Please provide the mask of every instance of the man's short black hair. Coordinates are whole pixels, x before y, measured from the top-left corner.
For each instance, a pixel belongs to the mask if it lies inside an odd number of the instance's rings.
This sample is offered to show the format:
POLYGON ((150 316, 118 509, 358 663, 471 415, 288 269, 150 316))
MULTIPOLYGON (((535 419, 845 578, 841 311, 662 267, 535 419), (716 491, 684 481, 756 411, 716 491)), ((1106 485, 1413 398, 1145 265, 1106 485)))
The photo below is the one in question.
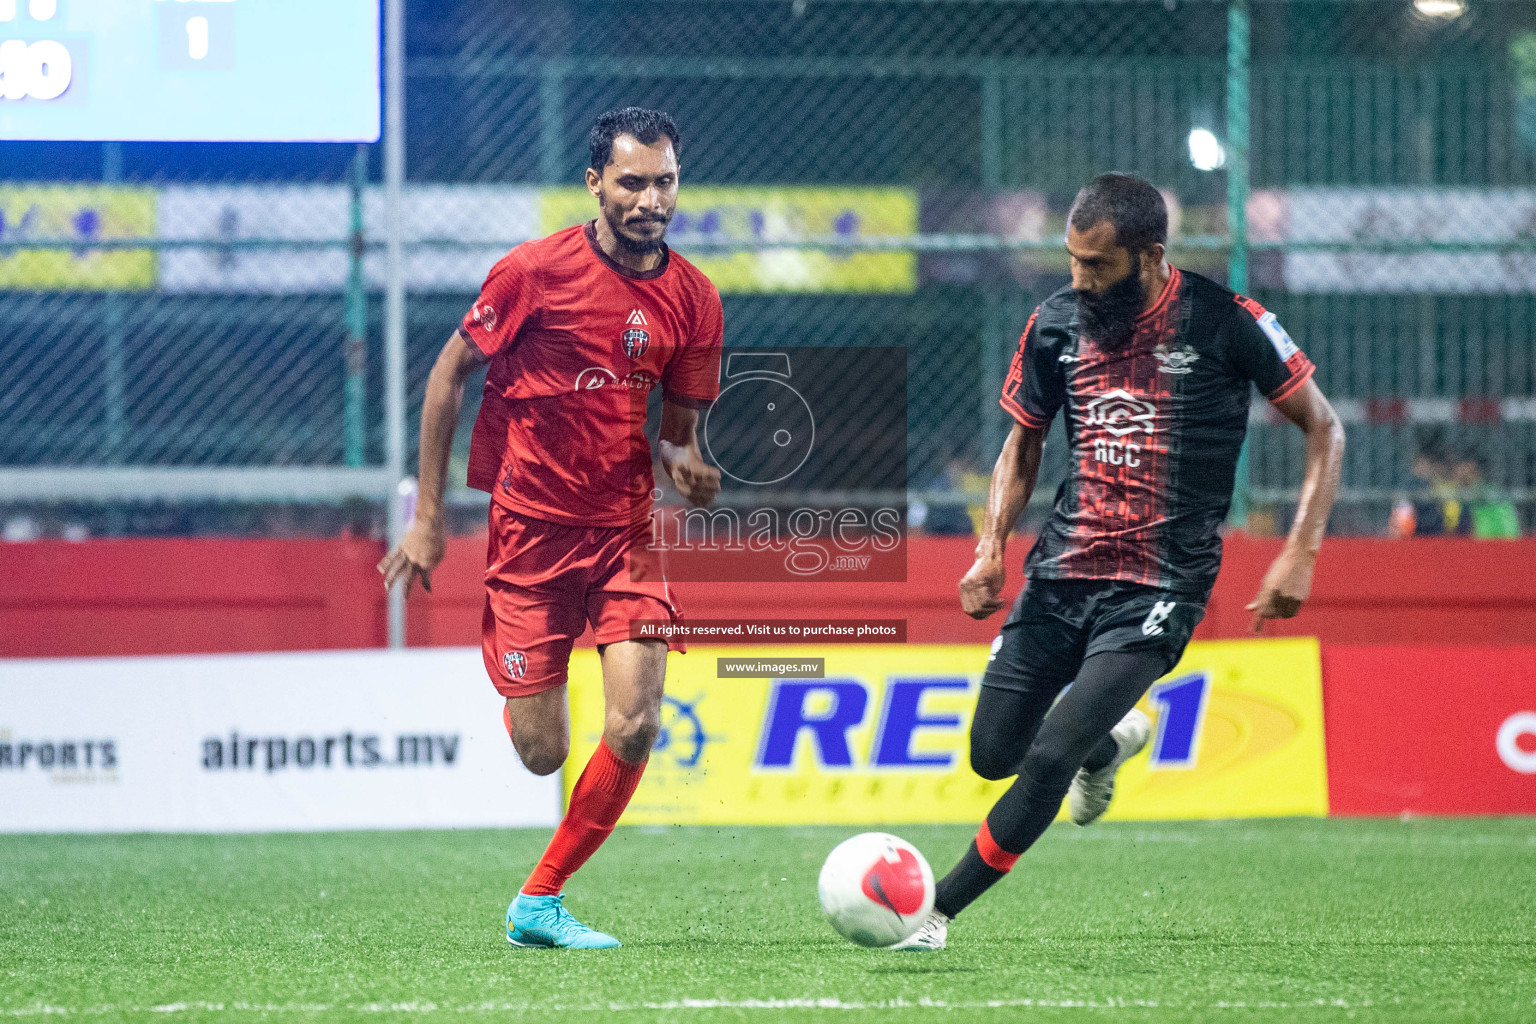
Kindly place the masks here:
POLYGON ((1079 191, 1069 214, 1069 226, 1081 232, 1089 230, 1101 222, 1110 222, 1115 230, 1116 244, 1128 250, 1133 257, 1138 256, 1154 243, 1166 244, 1168 219, 1166 204, 1160 192, 1147 181, 1133 174, 1113 172, 1097 176, 1079 191))
POLYGON ((611 160, 614 139, 620 135, 629 135, 646 145, 652 145, 664 137, 670 140, 675 156, 680 157, 680 136, 672 119, 666 112, 631 106, 606 112, 599 116, 589 133, 590 167, 600 174, 611 160))

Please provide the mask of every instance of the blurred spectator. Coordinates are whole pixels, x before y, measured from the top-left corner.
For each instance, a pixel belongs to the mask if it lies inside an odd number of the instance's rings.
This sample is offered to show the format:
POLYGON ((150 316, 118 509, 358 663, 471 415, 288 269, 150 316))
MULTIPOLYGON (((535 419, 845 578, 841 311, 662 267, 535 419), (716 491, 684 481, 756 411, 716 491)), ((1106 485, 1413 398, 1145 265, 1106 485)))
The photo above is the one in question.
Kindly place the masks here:
POLYGON ((1480 463, 1476 457, 1466 453, 1452 466, 1452 476, 1459 498, 1461 506, 1457 532, 1481 539, 1517 539, 1520 535, 1518 512, 1513 502, 1493 490, 1484 479, 1480 463))
POLYGON ((1444 524, 1443 510, 1439 507, 1436 491, 1448 475, 1448 468, 1438 446, 1437 439, 1432 438, 1421 442, 1413 458, 1410 471, 1411 477, 1407 492, 1396 499, 1389 521, 1388 536, 1399 538, 1421 535, 1436 535, 1443 532, 1444 524))
MULTIPOLYGON (((920 513, 921 525, 926 534, 941 536, 964 536, 978 533, 984 516, 984 503, 965 504, 928 504, 920 513)), ((933 481, 928 489, 958 497, 965 494, 986 494, 991 477, 976 470, 969 459, 956 457, 949 460, 944 469, 933 481)))
POLYGON ((1394 504, 1388 528, 1389 536, 1468 536, 1482 538, 1517 538, 1520 534, 1518 514, 1514 504, 1491 490, 1484 479, 1480 462, 1474 453, 1465 450, 1450 458, 1440 446, 1438 438, 1431 437, 1422 444, 1412 463, 1410 492, 1394 504))
POLYGON ((1465 499, 1464 480, 1470 483, 1480 481, 1480 474, 1476 468, 1476 464, 1464 459, 1446 459, 1439 460, 1436 467, 1437 473, 1430 486, 1430 492, 1439 514, 1440 534, 1450 536, 1469 536, 1471 532, 1471 517, 1465 499))

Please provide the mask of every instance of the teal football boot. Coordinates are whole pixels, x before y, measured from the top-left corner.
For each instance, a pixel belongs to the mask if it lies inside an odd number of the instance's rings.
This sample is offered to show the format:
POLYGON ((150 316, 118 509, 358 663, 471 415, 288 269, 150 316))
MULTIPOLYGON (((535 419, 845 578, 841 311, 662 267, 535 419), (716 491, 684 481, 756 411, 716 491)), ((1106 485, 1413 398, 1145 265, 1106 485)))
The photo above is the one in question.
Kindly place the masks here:
POLYGON ((615 948, 621 945, 617 939, 583 925, 563 906, 564 895, 530 895, 519 893, 506 911, 506 938, 513 946, 543 948, 600 949, 615 948))

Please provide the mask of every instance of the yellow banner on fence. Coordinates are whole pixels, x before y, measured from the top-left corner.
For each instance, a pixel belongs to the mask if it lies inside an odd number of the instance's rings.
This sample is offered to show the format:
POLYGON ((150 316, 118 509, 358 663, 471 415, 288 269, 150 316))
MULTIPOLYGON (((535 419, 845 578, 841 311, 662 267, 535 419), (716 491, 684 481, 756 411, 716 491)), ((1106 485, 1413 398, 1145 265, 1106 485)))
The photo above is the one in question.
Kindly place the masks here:
MULTIPOLYGON (((661 734, 643 780, 622 821, 631 824, 886 824, 978 822, 1009 783, 984 781, 969 768, 967 733, 988 651, 983 645, 828 646, 822 647, 696 647, 686 656, 669 656, 661 734), (717 661, 721 658, 825 658, 824 679, 717 679, 717 661)), ((1327 814, 1319 651, 1312 638, 1192 643, 1179 667, 1154 686, 1142 704, 1156 724, 1150 750, 1127 763, 1118 778, 1110 819, 1185 819, 1327 814)), ((572 768, 566 775, 566 796, 601 735, 604 706, 597 653, 584 649, 574 654, 571 668, 572 768)))
MULTIPOLYGON (((912 252, 825 250, 797 247, 800 242, 818 237, 850 239, 912 235, 918 228, 918 196, 913 190, 896 188, 689 186, 682 187, 667 239, 715 283, 721 293, 908 293, 917 286, 917 255, 912 252), (690 241, 750 242, 751 249, 691 251, 690 241)), ((546 188, 540 191, 540 224, 543 235, 593 219, 597 205, 585 188, 546 188)))
POLYGON ((154 189, 106 186, 36 185, 0 186, 0 242, 23 242, 33 239, 80 241, 80 249, 47 248, 0 250, 0 290, 147 290, 155 287, 157 263, 153 250, 107 250, 89 247, 94 240, 154 237, 156 202, 154 189))

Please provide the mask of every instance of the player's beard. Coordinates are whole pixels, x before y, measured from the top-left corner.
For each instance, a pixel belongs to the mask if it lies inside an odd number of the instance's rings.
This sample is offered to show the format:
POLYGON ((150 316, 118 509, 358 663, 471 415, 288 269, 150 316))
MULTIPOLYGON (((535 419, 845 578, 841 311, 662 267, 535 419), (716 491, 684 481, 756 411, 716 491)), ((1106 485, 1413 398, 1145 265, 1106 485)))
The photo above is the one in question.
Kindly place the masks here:
POLYGON ((1104 350, 1117 351, 1129 344, 1135 332, 1135 322, 1145 306, 1146 289, 1133 263, 1133 267, 1126 277, 1110 285, 1100 294, 1075 289, 1078 303, 1080 326, 1083 334, 1104 350))
POLYGON ((653 254, 659 250, 664 240, 666 227, 669 223, 673 212, 669 210, 664 215, 651 219, 661 224, 662 232, 653 239, 629 235, 622 210, 617 209, 608 202, 605 195, 599 195, 600 212, 608 224, 618 246, 632 255, 641 256, 653 254))

